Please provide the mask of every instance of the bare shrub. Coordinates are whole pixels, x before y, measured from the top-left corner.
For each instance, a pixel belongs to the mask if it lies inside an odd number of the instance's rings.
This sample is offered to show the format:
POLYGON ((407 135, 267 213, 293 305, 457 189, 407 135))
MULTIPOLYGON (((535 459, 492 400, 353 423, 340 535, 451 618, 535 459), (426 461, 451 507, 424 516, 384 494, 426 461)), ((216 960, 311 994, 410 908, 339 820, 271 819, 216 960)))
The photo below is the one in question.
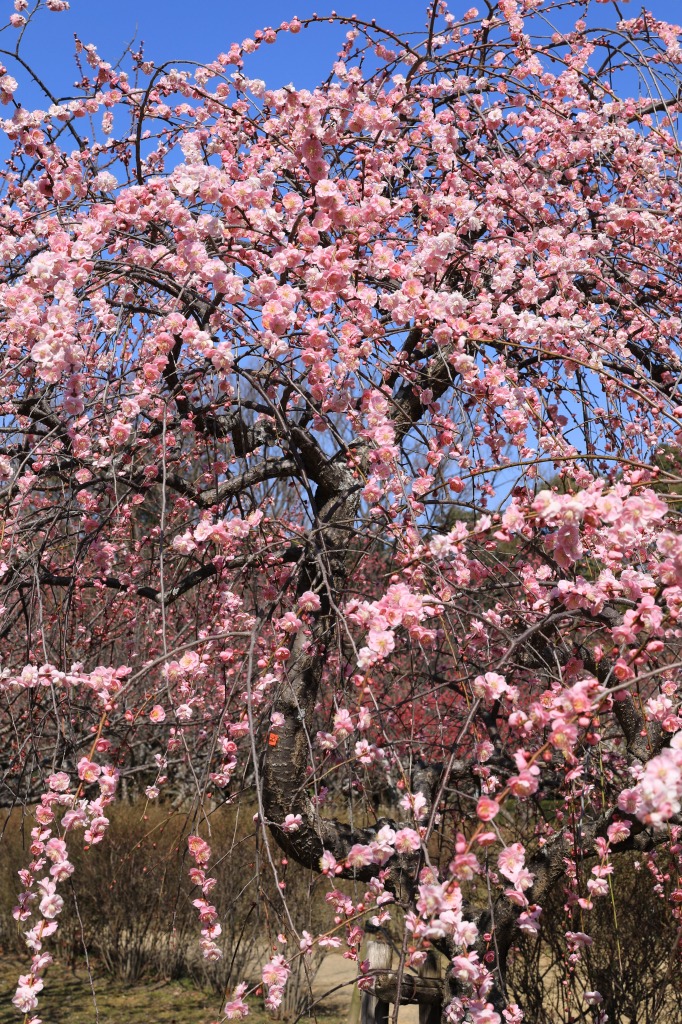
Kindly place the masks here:
MULTIPOLYGON (((253 826, 252 814, 224 806, 211 815, 212 842, 216 851, 224 851, 213 869, 217 882, 213 897, 221 920, 223 959, 212 964, 201 957, 197 916, 191 901, 198 896, 188 877, 187 838, 193 825, 187 813, 141 801, 119 803, 112 811, 106 842, 86 850, 74 835, 70 843, 75 870, 73 885, 64 887, 65 904, 53 950, 60 959, 74 967, 85 951, 112 976, 131 983, 150 977, 168 979, 190 978, 195 984, 223 993, 245 976, 258 983, 256 968, 264 950, 277 944, 278 934, 288 934, 288 950, 303 930, 318 931, 322 928, 323 896, 317 894, 312 873, 278 855, 281 888, 272 882, 264 883, 263 852, 253 826), (101 906, 108 907, 102 923, 101 906)), ((5 853, 0 874, 0 942, 6 952, 26 956, 21 927, 11 916, 19 887, 16 871, 25 865, 33 820, 16 810, 5 819, 5 853)), ((323 958, 318 949, 313 957, 300 957, 294 962, 281 1015, 293 1016, 310 1002, 311 984, 323 958)))
MULTIPOLYGON (((543 925, 539 937, 526 937, 516 944, 507 979, 510 997, 524 1007, 527 1019, 539 1024, 564 1024, 583 1019, 588 1006, 583 993, 597 991, 604 997, 600 1007, 607 1015, 610 1024, 680 1024, 682 1020, 682 963, 679 944, 680 934, 665 897, 657 896, 657 880, 644 863, 633 854, 616 863, 609 895, 595 901, 593 909, 583 913, 576 908, 572 916, 563 908, 565 894, 557 888, 543 909, 543 925), (570 931, 587 931, 593 941, 577 960, 567 954, 565 932, 570 931)), ((658 870, 655 858, 650 867, 658 870)))

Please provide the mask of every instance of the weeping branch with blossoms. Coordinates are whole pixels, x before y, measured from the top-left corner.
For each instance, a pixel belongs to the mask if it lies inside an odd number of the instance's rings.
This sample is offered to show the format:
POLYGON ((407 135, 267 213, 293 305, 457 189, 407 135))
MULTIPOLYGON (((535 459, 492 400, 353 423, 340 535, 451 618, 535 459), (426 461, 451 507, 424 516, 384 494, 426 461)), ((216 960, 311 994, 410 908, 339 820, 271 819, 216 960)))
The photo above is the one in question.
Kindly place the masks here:
MULTIPOLYGON (((248 55, 290 33, 328 31, 316 16, 261 31, 204 65, 157 65, 139 52, 114 69, 91 44, 77 40, 78 94, 36 111, 19 102, 28 74, 20 42, 43 7, 17 0, 10 24, 20 43, 3 50, 1 129, 11 145, 0 213, 0 401, 2 802, 30 804, 36 820, 16 911, 33 958, 13 1001, 33 1023, 80 828, 89 846, 105 843, 109 806, 121 784, 141 779, 148 800, 174 798, 190 808, 189 868, 204 956, 223 956, 211 863, 229 854, 211 843, 211 806, 255 798, 262 861, 278 882, 287 857, 328 881, 329 928, 313 937, 285 910, 276 952, 261 971, 269 1009, 278 1009, 294 959, 342 942, 347 957, 358 959, 365 922, 403 928, 400 968, 387 982, 396 996, 432 946, 448 960, 442 995, 445 1020, 513 1024, 524 1017, 506 987, 509 954, 520 933, 541 933, 543 904, 560 887, 566 899, 566 964, 575 965, 590 944, 590 910, 609 894, 614 860, 627 850, 666 859, 658 896, 679 921, 682 808, 680 445, 682 441, 682 193, 679 137, 680 31, 645 12, 624 20, 617 5, 591 5, 572 23, 572 3, 502 0, 458 18, 438 2, 408 36, 357 18, 326 19, 348 33, 327 81, 317 89, 269 88, 248 74, 248 55)), ((569 1005, 607 1020, 599 991, 578 991, 571 973, 569 1005)), ((246 978, 223 1009, 227 1019, 248 1014, 246 978)))

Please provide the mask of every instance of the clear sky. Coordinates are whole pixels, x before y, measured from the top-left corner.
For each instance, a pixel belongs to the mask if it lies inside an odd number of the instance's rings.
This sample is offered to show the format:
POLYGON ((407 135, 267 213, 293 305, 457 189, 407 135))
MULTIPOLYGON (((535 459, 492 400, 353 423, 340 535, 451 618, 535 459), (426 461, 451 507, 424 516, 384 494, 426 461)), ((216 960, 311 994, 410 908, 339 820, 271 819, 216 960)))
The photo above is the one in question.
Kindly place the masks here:
MULTIPOLYGON (((155 62, 184 59, 208 61, 231 44, 252 35, 256 29, 279 24, 295 15, 305 17, 316 11, 321 15, 335 9, 342 14, 354 13, 400 31, 419 30, 424 26, 427 0, 71 0, 71 11, 60 14, 45 12, 29 29, 25 43, 25 57, 30 58, 57 92, 69 92, 74 78, 72 58, 74 31, 86 42, 95 42, 102 57, 113 63, 133 38, 144 40, 146 55, 155 62)), ((251 76, 265 79, 269 86, 277 87, 290 82, 302 87, 314 87, 328 72, 344 30, 317 27, 294 37, 288 35, 248 60, 247 71, 251 76)), ((649 0, 648 7, 656 17, 678 23, 682 21, 682 0, 649 0)), ((450 0, 449 9, 457 16, 476 4, 476 0, 450 0)), ((624 16, 635 17, 641 8, 640 2, 621 2, 624 16)), ((13 47, 15 30, 8 30, 0 36, 1 48, 13 47)), ((613 21, 610 5, 594 8, 595 21, 603 10, 606 20, 613 21)), ((12 12, 11 0, 0 0, 4 11, 12 12)))
MULTIPOLYGON (((357 15, 398 30, 417 31, 424 27, 427 0, 111 0, 71 0, 71 11, 59 14, 44 12, 28 29, 23 46, 36 65, 48 70, 69 88, 73 79, 70 64, 75 31, 83 41, 95 43, 101 56, 113 62, 133 38, 145 41, 145 55, 156 62, 184 59, 206 61, 253 34, 256 29, 278 25, 296 15, 302 19, 316 12, 321 15, 335 10, 340 13, 357 15)), ((347 29, 320 26, 304 31, 297 37, 287 34, 280 37, 275 46, 267 46, 248 60, 248 74, 267 80, 268 86, 277 87, 290 82, 302 87, 313 87, 326 77, 347 29)), ((13 44, 13 37, 6 32, 0 39, 3 49, 13 44)), ((0 0, 1 4, 11 9, 11 0, 0 0)), ((474 4, 471 0, 462 7, 462 12, 474 4)))

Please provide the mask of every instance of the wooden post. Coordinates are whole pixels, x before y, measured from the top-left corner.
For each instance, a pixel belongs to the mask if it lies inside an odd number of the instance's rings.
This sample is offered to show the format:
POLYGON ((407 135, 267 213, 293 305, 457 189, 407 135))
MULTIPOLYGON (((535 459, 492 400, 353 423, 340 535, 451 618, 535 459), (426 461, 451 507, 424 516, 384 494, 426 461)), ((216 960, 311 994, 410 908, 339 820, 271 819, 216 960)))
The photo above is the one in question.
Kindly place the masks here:
POLYGON ((348 1024, 388 1024, 388 1009, 390 1004, 419 1004, 419 1024, 440 1024, 444 997, 444 987, 441 978, 440 962, 437 952, 430 950, 417 975, 409 973, 402 974, 400 989, 398 989, 398 972, 392 970, 392 948, 388 940, 377 930, 368 927, 364 959, 368 960, 370 975, 373 980, 373 989, 361 992, 356 986, 353 996, 348 1024))
POLYGON ((361 1003, 363 994, 356 984, 352 988, 351 1000, 348 1018, 348 1024, 360 1024, 361 1010, 361 1003))
MULTIPOLYGON (((440 1024, 442 1009, 442 1004, 432 1004, 420 1003, 419 1008, 419 1024, 440 1024)), ((433 950, 429 950, 426 958, 419 971, 420 978, 431 978, 440 979, 440 964, 438 954, 433 950)))
MULTIPOLYGON (((366 949, 370 972, 390 970, 392 962, 392 949, 388 941, 379 931, 368 934, 366 949)), ((361 1008, 361 1024, 388 1024, 388 1012, 389 1004, 376 996, 373 991, 364 991, 362 995, 361 1008)))

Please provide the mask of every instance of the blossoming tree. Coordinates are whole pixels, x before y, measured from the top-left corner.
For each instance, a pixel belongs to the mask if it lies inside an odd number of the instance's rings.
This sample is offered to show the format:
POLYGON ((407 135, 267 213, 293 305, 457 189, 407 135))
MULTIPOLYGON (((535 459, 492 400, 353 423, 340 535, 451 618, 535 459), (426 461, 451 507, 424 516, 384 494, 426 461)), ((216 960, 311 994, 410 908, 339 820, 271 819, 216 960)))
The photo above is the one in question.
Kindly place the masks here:
MULTIPOLYGON (((318 18, 268 28, 203 65, 158 66, 137 52, 121 71, 77 39, 78 93, 63 101, 46 90, 44 111, 21 103, 23 83, 48 79, 12 45, 3 51, 1 127, 10 149, 0 213, 1 471, 2 802, 29 804, 35 819, 16 912, 32 957, 13 1001, 32 1022, 71 873, 72 845, 106 843, 107 810, 121 786, 142 777, 149 801, 179 789, 195 815, 187 853, 204 956, 221 957, 220 920, 212 904, 211 807, 252 792, 267 869, 277 875, 283 854, 327 877, 329 928, 313 936, 283 919, 280 950, 262 968, 268 1007, 278 1007, 292 962, 316 946, 339 946, 358 959, 365 923, 402 928, 399 969, 382 978, 384 998, 398 1001, 431 947, 448 961, 440 993, 447 1021, 518 1022, 524 1014, 506 992, 507 958, 519 934, 541 931, 543 904, 557 887, 565 898, 567 971, 590 948, 590 911, 610 897, 613 866, 623 852, 637 850, 656 874, 661 910, 681 907, 682 746, 680 628, 682 565, 675 454, 682 440, 682 152, 679 139, 680 31, 643 12, 627 21, 617 8, 522 0, 491 0, 457 18, 438 2, 407 37, 359 18, 330 18, 348 34, 328 80, 315 91, 269 88, 248 76, 248 54, 288 33, 329 31, 318 18)), ((575 1010, 606 1020, 600 992, 571 986, 575 1010)), ((248 1014, 246 978, 223 1009, 229 1018, 248 1014)), ((10 24, 22 39, 35 12, 17 0, 10 24)))

